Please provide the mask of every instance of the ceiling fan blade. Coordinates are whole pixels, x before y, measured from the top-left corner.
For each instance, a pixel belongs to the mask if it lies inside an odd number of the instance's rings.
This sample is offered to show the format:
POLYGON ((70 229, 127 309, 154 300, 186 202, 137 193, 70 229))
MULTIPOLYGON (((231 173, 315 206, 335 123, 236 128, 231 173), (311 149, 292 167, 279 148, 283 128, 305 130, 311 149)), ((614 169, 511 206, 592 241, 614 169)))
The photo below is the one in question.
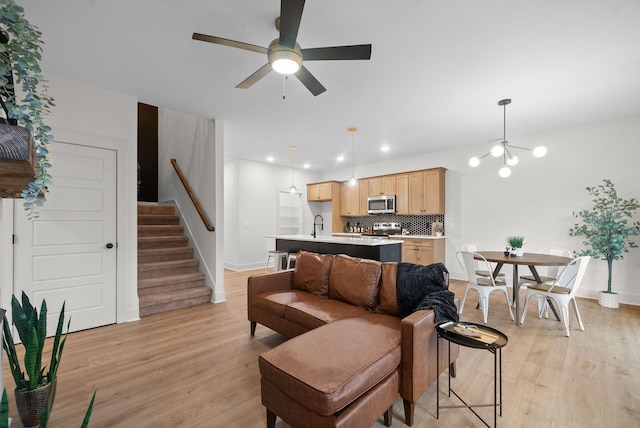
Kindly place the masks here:
POLYGON ((295 74, 296 76, 311 93, 316 96, 326 91, 326 88, 303 66, 295 74))
POLYGON ((271 65, 267 63, 235 87, 238 88, 246 89, 250 87, 258 81, 264 77, 272 70, 271 65))
POLYGON ((343 46, 303 49, 302 48, 303 60, 305 61, 318 60, 369 60, 371 56, 371 44, 365 44, 361 45, 343 46))
POLYGON ((281 0, 280 25, 280 36, 279 41, 280 45, 294 48, 296 41, 299 28, 305 3, 305 0, 281 0))
POLYGON ((246 43, 223 38, 208 35, 197 33, 193 33, 192 39, 232 47, 238 48, 255 52, 260 53, 267 54, 268 49, 263 47, 246 43))

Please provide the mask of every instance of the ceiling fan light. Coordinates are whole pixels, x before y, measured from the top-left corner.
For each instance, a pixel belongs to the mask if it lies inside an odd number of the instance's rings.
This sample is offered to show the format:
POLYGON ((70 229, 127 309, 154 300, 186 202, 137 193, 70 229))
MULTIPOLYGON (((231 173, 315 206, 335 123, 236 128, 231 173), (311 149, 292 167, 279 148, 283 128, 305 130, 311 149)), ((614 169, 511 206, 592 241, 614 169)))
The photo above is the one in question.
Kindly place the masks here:
POLYGON ((302 65, 302 59, 303 61, 301 50, 299 45, 297 42, 294 48, 290 48, 279 44, 279 39, 274 39, 271 43, 268 49, 268 53, 267 53, 269 62, 273 70, 281 74, 292 74, 298 71, 302 65))
POLYGON ((471 167, 477 167, 480 163, 480 159, 476 156, 477 157, 472 157, 468 162, 471 167))
POLYGON ((533 154, 534 156, 539 158, 545 156, 547 152, 547 151, 546 147, 542 146, 538 146, 533 149, 533 154))
POLYGON ((495 157, 497 157, 502 156, 504 152, 504 148, 502 144, 501 145, 497 145, 492 147, 491 151, 491 155, 495 157))
POLYGON ((271 65, 273 70, 281 74, 292 74, 298 71, 300 67, 296 62, 290 59, 286 58, 281 58, 283 59, 278 59, 272 62, 271 65))

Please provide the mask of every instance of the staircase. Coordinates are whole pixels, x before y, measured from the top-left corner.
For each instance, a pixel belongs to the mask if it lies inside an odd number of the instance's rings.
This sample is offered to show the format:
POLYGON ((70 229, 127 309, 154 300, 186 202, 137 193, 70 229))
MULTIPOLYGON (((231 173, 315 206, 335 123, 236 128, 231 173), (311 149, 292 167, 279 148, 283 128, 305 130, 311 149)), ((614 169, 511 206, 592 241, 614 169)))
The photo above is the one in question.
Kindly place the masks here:
POLYGON ((210 302, 213 291, 205 285, 205 275, 199 271, 199 261, 193 258, 194 250, 188 246, 188 237, 184 235, 184 228, 179 222, 174 206, 138 205, 138 283, 139 309, 141 317, 153 314, 210 302))

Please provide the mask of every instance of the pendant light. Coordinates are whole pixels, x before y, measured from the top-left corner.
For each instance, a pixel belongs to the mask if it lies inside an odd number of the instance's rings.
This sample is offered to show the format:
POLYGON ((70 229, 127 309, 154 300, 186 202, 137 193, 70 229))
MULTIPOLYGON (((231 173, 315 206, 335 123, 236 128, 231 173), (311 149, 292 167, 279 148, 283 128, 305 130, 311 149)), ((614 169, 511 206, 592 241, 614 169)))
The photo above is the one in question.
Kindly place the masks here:
POLYGON ((357 179, 355 178, 354 169, 354 134, 357 130, 357 128, 353 127, 351 127, 347 130, 351 133, 352 137, 351 139, 352 153, 351 159, 352 167, 352 172, 351 176, 348 181, 349 185, 351 186, 355 186, 357 182, 357 179))
POLYGON ((511 103, 511 99, 503 99, 498 102, 498 106, 503 106, 503 138, 500 144, 493 147, 489 153, 487 153, 480 157, 472 157, 469 161, 469 166, 476 167, 480 164, 480 160, 484 158, 490 154, 495 157, 503 157, 503 165, 499 171, 499 175, 504 178, 511 176, 511 170, 510 166, 514 166, 518 164, 519 160, 517 156, 512 155, 510 149, 514 148, 531 151, 535 157, 542 157, 546 154, 547 150, 544 146, 539 146, 533 149, 531 149, 510 145, 506 139, 506 106, 511 103))
POLYGON ((292 183, 290 189, 289 187, 289 192, 291 193, 295 193, 297 192, 297 188, 294 184, 294 157, 295 151, 297 148, 297 146, 290 146, 289 149, 291 150, 292 160, 291 174, 292 178, 292 183))

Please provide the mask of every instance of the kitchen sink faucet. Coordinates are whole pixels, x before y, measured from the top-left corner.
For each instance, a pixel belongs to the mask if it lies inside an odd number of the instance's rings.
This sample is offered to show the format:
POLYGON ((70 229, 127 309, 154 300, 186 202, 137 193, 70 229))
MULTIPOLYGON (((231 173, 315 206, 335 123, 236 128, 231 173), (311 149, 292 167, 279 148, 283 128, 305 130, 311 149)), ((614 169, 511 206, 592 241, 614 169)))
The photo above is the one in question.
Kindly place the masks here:
POLYGON ((316 215, 314 218, 313 228, 312 237, 315 238, 316 238, 316 231, 317 219, 319 216, 320 220, 320 224, 319 222, 320 228, 320 230, 323 230, 323 217, 320 215, 316 215))

